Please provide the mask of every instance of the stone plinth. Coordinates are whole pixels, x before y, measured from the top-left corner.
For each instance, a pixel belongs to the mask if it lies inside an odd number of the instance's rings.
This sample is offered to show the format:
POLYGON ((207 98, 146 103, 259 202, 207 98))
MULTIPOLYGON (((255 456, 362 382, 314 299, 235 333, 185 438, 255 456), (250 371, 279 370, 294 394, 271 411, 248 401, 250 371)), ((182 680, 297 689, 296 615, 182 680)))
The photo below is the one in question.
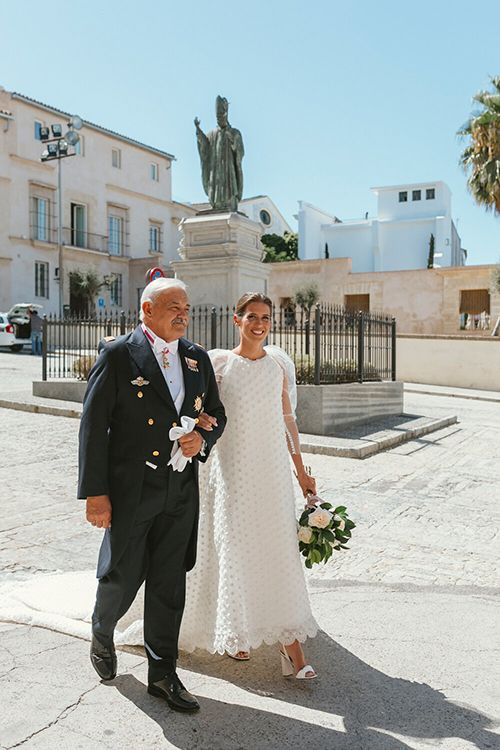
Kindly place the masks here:
POLYGON ((208 213, 186 218, 179 224, 182 237, 179 250, 180 260, 171 262, 175 275, 188 285, 190 301, 195 306, 204 305, 233 306, 241 295, 249 291, 254 291, 267 293, 268 279, 270 271, 268 265, 261 262, 262 248, 260 240, 262 232, 260 224, 239 213, 208 213))

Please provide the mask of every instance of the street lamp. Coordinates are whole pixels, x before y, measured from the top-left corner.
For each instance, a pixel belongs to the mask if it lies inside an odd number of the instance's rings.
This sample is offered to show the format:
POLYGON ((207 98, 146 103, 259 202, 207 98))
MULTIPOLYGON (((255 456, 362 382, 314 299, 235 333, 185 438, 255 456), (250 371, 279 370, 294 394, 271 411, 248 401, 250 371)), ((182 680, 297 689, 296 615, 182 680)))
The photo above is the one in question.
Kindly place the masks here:
POLYGON ((81 129, 83 122, 80 117, 73 115, 68 122, 68 130, 63 137, 63 125, 55 123, 48 127, 40 127, 40 139, 46 146, 41 156, 41 162, 57 160, 58 164, 58 182, 57 191, 58 213, 57 238, 59 270, 58 276, 59 280, 59 303, 60 315, 62 319, 64 312, 64 283, 63 260, 62 221, 62 198, 61 175, 61 159, 77 154, 74 149, 80 138, 76 131, 81 129), (71 146, 73 150, 69 151, 71 146))

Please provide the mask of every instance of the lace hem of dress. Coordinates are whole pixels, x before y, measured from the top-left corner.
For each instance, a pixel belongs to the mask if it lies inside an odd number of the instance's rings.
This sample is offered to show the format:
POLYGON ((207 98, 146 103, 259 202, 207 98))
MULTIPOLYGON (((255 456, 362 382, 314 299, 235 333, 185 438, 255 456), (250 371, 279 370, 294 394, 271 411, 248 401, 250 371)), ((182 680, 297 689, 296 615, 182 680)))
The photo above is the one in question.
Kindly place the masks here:
POLYGON ((180 649, 188 653, 192 653, 197 649, 201 649, 213 654, 222 654, 227 653, 233 655, 240 651, 248 651, 259 647, 264 644, 271 646, 278 643, 289 644, 296 640, 303 643, 309 638, 316 637, 319 627, 313 617, 299 627, 291 629, 260 631, 254 631, 237 635, 233 633, 211 634, 205 630, 191 636, 187 643, 181 636, 180 649))

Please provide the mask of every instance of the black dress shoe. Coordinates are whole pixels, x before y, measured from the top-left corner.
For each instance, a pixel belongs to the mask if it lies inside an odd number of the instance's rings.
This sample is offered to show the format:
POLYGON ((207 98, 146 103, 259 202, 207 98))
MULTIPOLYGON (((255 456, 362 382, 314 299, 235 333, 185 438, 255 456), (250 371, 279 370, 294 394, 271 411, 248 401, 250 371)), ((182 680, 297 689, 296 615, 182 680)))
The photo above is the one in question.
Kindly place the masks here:
POLYGON ((200 706, 195 697, 186 690, 176 673, 172 672, 159 681, 152 683, 148 685, 148 693, 154 696, 164 699, 172 709, 185 712, 194 712, 199 710, 200 706))
POLYGON ((114 679, 117 673, 117 659, 115 649, 113 644, 109 647, 102 645, 93 634, 91 644, 90 655, 91 663, 101 679, 106 681, 114 679))

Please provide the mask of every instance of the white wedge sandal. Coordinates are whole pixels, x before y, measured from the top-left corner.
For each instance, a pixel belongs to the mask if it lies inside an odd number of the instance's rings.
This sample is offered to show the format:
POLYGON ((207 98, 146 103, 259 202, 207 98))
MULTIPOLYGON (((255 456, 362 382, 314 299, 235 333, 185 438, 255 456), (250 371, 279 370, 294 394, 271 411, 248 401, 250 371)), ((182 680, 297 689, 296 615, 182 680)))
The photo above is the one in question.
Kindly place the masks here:
POLYGON ((279 651, 280 651, 282 670, 283 676, 288 677, 294 676, 296 679, 305 680, 315 679, 317 675, 312 666, 307 664, 296 672, 293 662, 288 654, 284 645, 281 645, 279 651))

